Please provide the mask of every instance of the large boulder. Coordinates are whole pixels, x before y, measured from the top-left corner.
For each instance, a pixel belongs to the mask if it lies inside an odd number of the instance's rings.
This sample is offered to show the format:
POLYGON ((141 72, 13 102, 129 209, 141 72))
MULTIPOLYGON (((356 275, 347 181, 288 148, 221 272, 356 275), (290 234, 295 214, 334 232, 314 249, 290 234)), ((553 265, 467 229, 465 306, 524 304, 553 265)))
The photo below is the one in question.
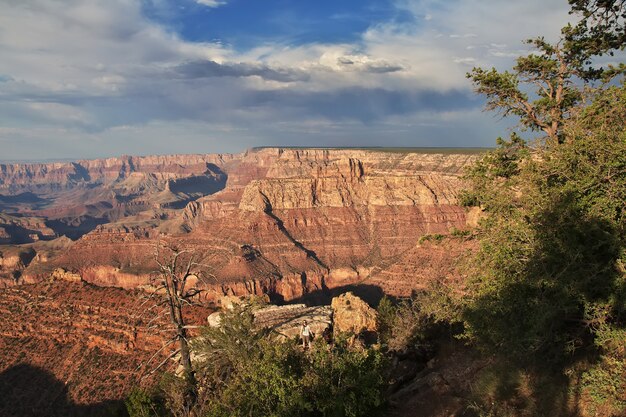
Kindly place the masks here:
POLYGON ((222 313, 218 311, 211 314, 207 317, 207 322, 210 328, 211 327, 220 327, 221 323, 222 313))
POLYGON ((333 298, 331 305, 333 313, 333 317, 334 331, 339 333, 346 332, 358 335, 363 334, 371 334, 376 332, 377 312, 364 301, 349 291, 337 297, 333 298))
POLYGON ((63 268, 56 268, 50 276, 50 281, 58 281, 77 282, 77 283, 82 281, 82 277, 78 274, 68 271, 63 268))

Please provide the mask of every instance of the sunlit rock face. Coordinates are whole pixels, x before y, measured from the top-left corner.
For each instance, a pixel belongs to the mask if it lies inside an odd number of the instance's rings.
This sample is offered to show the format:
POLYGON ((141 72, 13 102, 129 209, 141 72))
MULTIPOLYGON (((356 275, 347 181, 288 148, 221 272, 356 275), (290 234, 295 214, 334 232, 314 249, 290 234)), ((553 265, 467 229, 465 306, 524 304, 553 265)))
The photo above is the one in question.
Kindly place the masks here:
MULTIPOLYGON (((334 291, 357 284, 369 291, 405 295, 422 286, 435 271, 428 258, 430 252, 444 269, 466 250, 463 244, 453 244, 448 251, 421 239, 426 235, 449 234, 452 229, 465 229, 475 223, 475 216, 457 204, 464 168, 477 158, 477 154, 379 152, 364 150, 277 149, 271 148, 231 155, 184 155, 118 158, 57 164, 0 165, 0 204, 5 212, 18 214, 23 218, 38 217, 42 241, 66 235, 75 240, 68 249, 65 244, 22 267, 19 278, 24 282, 37 282, 59 267, 80 275, 82 280, 98 285, 131 288, 148 286, 154 266, 153 254, 156 241, 166 241, 195 251, 204 269, 199 281, 206 300, 213 301, 224 295, 268 294, 273 301, 328 300, 334 291)), ((2 237, 6 243, 12 237, 4 226, 2 237)))
POLYGON ((333 313, 333 317, 334 331, 338 333, 364 334, 364 333, 377 331, 377 316, 376 311, 365 302, 350 292, 348 292, 332 299, 331 305, 333 313))

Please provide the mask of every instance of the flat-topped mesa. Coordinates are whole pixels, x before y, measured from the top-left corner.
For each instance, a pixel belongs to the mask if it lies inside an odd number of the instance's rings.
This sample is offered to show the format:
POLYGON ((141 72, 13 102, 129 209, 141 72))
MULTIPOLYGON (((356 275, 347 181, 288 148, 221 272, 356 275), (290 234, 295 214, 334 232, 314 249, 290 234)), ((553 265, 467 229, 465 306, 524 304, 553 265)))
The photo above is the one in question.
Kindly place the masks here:
POLYGON ((302 209, 318 207, 348 207, 356 205, 371 206, 402 206, 456 204, 460 180, 455 176, 444 176, 435 174, 400 176, 395 175, 379 176, 363 176, 358 183, 340 177, 312 178, 293 178, 271 179, 253 181, 244 191, 239 208, 246 211, 265 211, 269 205, 272 209, 302 209))
POLYGON ((299 166, 319 166, 341 160, 355 159, 362 162, 366 166, 381 172, 388 170, 396 172, 438 172, 454 174, 461 174, 465 167, 477 159, 478 153, 443 153, 431 152, 423 153, 418 150, 414 152, 388 152, 375 150, 353 149, 275 149, 271 148, 258 151, 252 154, 258 158, 275 159, 272 163, 273 169, 268 173, 268 177, 280 177, 284 175, 276 175, 284 165, 299 166))
POLYGON ((460 184, 459 173, 476 158, 469 155, 416 154, 396 154, 356 151, 359 157, 355 157, 343 150, 325 151, 284 151, 269 170, 266 178, 253 181, 244 189, 239 208, 246 211, 263 211, 270 207, 274 209, 304 209, 318 207, 348 207, 356 205, 368 206, 455 205, 460 184))
MULTIPOLYGON (((242 277, 250 283, 263 282, 271 271, 277 282, 265 286, 287 301, 358 282, 366 282, 373 273, 377 276, 392 265, 400 255, 418 245, 421 237, 427 234, 447 234, 453 229, 465 229, 472 221, 465 210, 456 203, 462 184, 460 175, 465 167, 476 159, 477 155, 413 154, 342 150, 285 150, 265 149, 252 154, 257 158, 262 159, 268 168, 265 177, 256 178, 243 187, 239 184, 190 204, 185 211, 186 219, 194 226, 190 238, 221 251, 228 260, 221 269, 217 267, 220 277, 228 282, 242 277), (252 246, 259 252, 255 260, 239 259, 237 252, 228 246, 233 243, 252 246)), ((398 281, 409 280, 407 287, 396 285, 388 287, 402 289, 402 295, 422 285, 413 265, 405 264, 397 269, 398 281)), ((255 293, 248 286, 227 284, 235 294, 255 293)))

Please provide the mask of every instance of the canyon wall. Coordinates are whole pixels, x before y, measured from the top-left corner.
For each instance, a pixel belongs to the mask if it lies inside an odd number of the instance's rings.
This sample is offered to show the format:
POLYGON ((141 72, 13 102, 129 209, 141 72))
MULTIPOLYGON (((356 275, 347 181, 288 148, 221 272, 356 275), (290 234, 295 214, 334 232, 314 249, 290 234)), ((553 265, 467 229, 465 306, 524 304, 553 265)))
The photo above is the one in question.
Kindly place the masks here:
POLYGON ((108 184, 138 174, 161 179, 165 179, 204 174, 210 165, 222 165, 235 156, 232 155, 209 154, 205 155, 175 155, 138 157, 134 156, 126 156, 106 159, 82 160, 71 162, 20 164, 0 164, 0 194, 12 194, 43 189, 51 189, 56 190, 75 187, 84 184, 108 184))
MULTIPOLYGON (((52 198, 49 188, 38 195, 55 200, 50 204, 62 212, 67 207, 103 205, 103 201, 94 202, 85 197, 104 189, 118 202, 136 203, 141 208, 97 224, 73 243, 71 248, 44 262, 34 262, 20 274, 21 282, 38 282, 59 266, 81 273, 86 281, 99 285, 134 288, 148 285, 150 272, 154 269, 153 253, 156 242, 163 241, 194 250, 206 265, 205 296, 210 301, 224 294, 268 293, 278 301, 326 295, 333 289, 359 285, 404 296, 422 285, 430 273, 421 274, 419 265, 411 262, 409 254, 427 251, 420 241, 426 235, 448 235, 452 231, 466 229, 474 216, 457 204, 463 170, 478 157, 473 153, 400 153, 363 150, 290 149, 267 148, 236 155, 190 155, 134 158, 128 157, 63 164, 2 166, 0 189, 8 193, 3 197, 34 193, 46 187, 57 188, 64 199, 52 198), (164 195, 176 195, 167 201, 184 202, 184 205, 164 204, 164 195), (213 179, 211 184, 195 180, 200 176, 213 179)), ((45 204, 35 203, 21 211, 42 216, 51 211, 45 204)), ((460 256, 462 249, 449 252, 460 256)))
MULTIPOLYGON (((116 404, 138 383, 153 384, 155 379, 140 380, 146 365, 166 342, 168 333, 153 331, 152 313, 145 303, 147 294, 154 295, 155 246, 165 244, 192 251, 198 258, 197 280, 204 306, 185 311, 192 327, 204 324, 213 304, 227 295, 265 295, 273 302, 327 303, 333 296, 349 291, 373 304, 384 294, 403 297, 427 287, 432 280, 462 281, 455 265, 475 243, 462 232, 476 224, 478 214, 457 205, 464 169, 478 157, 476 153, 402 153, 359 150, 267 149, 233 155, 184 155, 149 157, 127 157, 53 164, 0 165, 0 351, 0 376, 18 398, 41 398, 40 405, 50 401, 67 401, 67 415, 93 415, 86 403, 116 404)), ((21 415, 23 410, 1 408, 0 414, 21 415)), ((159 364, 169 350, 165 349, 151 361, 159 364)))

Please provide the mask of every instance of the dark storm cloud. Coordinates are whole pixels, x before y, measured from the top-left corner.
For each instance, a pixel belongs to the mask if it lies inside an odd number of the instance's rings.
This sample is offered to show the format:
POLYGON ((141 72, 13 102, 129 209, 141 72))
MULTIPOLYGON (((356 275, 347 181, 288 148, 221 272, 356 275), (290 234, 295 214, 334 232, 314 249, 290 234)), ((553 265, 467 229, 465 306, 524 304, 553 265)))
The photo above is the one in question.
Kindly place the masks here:
POLYGON ((307 81, 311 78, 307 73, 293 69, 275 68, 260 64, 238 63, 226 63, 222 64, 211 60, 204 60, 200 61, 192 61, 186 62, 174 68, 175 73, 181 78, 192 79, 219 77, 246 77, 257 76, 266 80, 282 82, 307 81))
POLYGON ((368 63, 364 65, 354 61, 348 57, 341 57, 337 60, 340 65, 346 67, 355 66, 359 66, 359 69, 366 72, 380 74, 391 73, 401 71, 405 68, 397 64, 393 64, 386 62, 378 62, 368 63))
MULTIPOLYGON (((497 121, 479 111, 482 102, 470 92, 471 84, 464 78, 469 64, 509 68, 513 63, 511 57, 519 54, 519 39, 545 33, 558 33, 567 18, 567 2, 548 4, 544 1, 506 2, 491 0, 462 0, 449 9, 432 0, 393 1, 394 5, 415 18, 404 21, 393 19, 355 31, 351 42, 343 38, 320 38, 314 29, 309 40, 296 42, 287 32, 299 33, 298 22, 272 41, 256 38, 247 46, 233 44, 205 20, 206 14, 187 23, 207 31, 201 42, 188 37, 189 33, 167 19, 181 5, 173 0, 3 0, 0 15, 0 146, 4 158, 50 157, 113 155, 119 153, 164 153, 235 150, 264 144, 389 145, 432 145, 485 144, 497 121), (159 20, 145 10, 147 3, 165 7, 159 20)), ((203 11, 217 18, 217 9, 186 7, 194 12, 203 11)), ((289 2, 275 2, 274 8, 290 8, 289 2)), ((249 28, 239 24, 235 30, 244 34, 249 28)), ((317 2, 306 7, 317 8, 317 2)))
POLYGON ((378 88, 374 89, 356 87, 328 92, 308 92, 278 90, 259 92, 251 94, 248 106, 283 108, 290 112, 298 110, 310 116, 319 116, 332 120, 357 120, 365 123, 391 116, 411 114, 418 112, 430 112, 459 110, 480 107, 481 103, 476 97, 460 91, 439 92, 434 90, 414 91, 401 91, 387 90, 378 88))

